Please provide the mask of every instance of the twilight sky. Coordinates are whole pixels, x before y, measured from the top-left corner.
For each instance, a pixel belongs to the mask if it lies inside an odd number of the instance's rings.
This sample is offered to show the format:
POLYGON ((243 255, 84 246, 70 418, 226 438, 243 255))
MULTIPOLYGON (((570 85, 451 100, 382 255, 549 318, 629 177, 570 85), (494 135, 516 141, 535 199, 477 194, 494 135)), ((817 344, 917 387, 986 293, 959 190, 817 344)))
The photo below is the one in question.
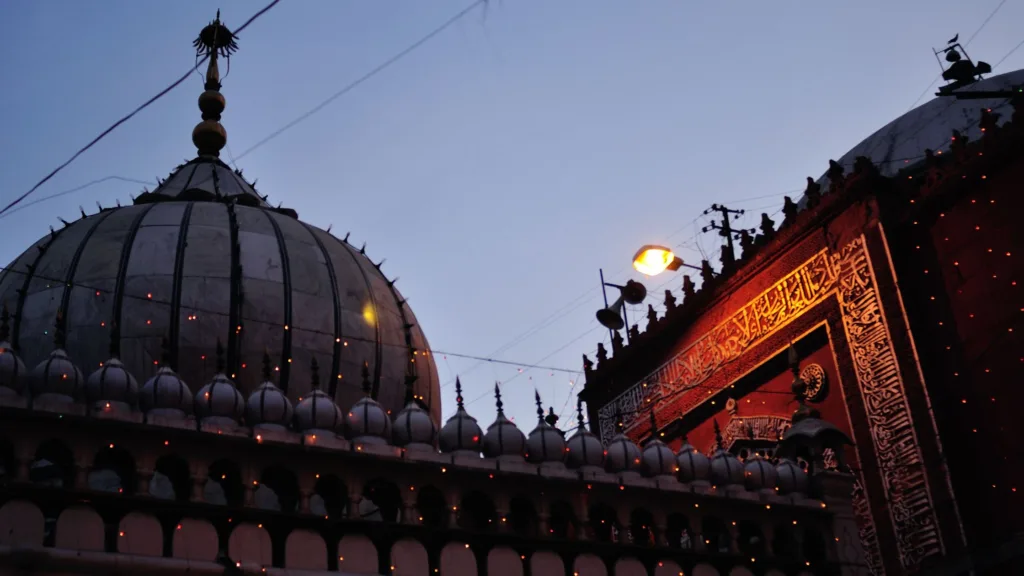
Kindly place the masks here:
MULTIPOLYGON (((782 200, 869 134, 908 110, 940 70, 930 51, 957 33, 967 40, 1001 0, 859 0, 855 2, 626 0, 492 0, 395 65, 249 154, 250 147, 449 19, 472 0, 284 0, 243 32, 224 87, 229 153, 269 197, 297 210, 303 220, 368 244, 367 252, 399 284, 438 355, 446 417, 454 411, 454 376, 460 373, 469 410, 485 427, 493 418, 492 383, 503 381, 506 409, 528 433, 533 423, 533 388, 559 412, 568 428, 581 374, 524 367, 533 363, 576 371, 607 334, 593 318, 600 301, 598 268, 616 283, 630 277, 630 257, 642 243, 671 243, 685 260, 699 264, 702 248, 717 263, 719 237, 698 234, 711 201, 748 210, 747 227, 780 208, 782 200), (480 363, 455 354, 492 357, 524 366, 480 363)), ((225 24, 235 29, 266 1, 9 0, 0 4, 0 120, 0 203, 5 205, 117 119, 162 89, 193 65, 192 40, 220 7, 225 24)), ((140 192, 143 185, 126 180, 153 181, 196 152, 190 140, 201 82, 197 75, 113 133, 31 196, 28 201, 115 176, 0 220, 0 264, 5 265, 62 218, 75 219, 80 205, 91 212, 140 192)), ((1007 2, 968 47, 971 57, 995 64, 1019 43, 1024 2, 1007 2)), ((645 281, 658 309, 664 288, 680 289, 680 275, 645 281)), ((1024 50, 1018 50, 994 71, 1000 74, 1024 66, 1024 50)))

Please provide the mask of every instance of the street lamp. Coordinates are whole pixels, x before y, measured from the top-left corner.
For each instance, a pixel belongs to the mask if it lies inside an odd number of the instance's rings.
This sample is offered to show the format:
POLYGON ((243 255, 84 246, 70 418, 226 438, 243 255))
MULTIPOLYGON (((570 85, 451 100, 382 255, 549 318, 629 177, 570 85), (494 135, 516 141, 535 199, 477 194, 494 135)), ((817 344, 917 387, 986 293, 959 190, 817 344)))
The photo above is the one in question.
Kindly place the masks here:
POLYGON ((675 271, 682 267, 686 267, 698 270, 702 268, 684 263, 682 259, 675 255, 670 248, 658 245, 643 245, 636 253, 633 260, 633 268, 646 276, 654 276, 666 271, 675 271))

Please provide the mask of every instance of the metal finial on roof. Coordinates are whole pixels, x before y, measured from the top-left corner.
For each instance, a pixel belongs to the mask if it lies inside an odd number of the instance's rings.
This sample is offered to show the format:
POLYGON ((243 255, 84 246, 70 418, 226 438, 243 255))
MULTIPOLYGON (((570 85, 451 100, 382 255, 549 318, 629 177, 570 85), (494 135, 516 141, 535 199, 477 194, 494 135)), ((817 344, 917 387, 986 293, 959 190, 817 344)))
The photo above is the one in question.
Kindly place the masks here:
POLYGON ((535 402, 537 407, 537 411, 539 422, 542 423, 544 422, 544 412, 542 406, 541 398, 538 391, 535 388, 535 402))
POLYGON ((10 318, 10 314, 6 303, 4 303, 0 312, 0 342, 8 342, 10 335, 10 328, 9 324, 10 318))
POLYGON ((271 358, 268 351, 266 349, 263 358, 262 373, 264 381, 269 382, 271 379, 272 373, 271 358))
POLYGON ((716 446, 719 450, 723 449, 723 440, 720 428, 717 420, 713 420, 713 427, 715 435, 715 442, 716 446))
POLYGON ((494 387, 494 391, 496 402, 496 409, 498 415, 503 415, 503 403, 501 399, 500 384, 496 382, 494 387))
POLYGON ((369 396, 371 392, 370 374, 369 371, 368 362, 364 361, 361 374, 362 378, 362 389, 365 395, 369 396))
POLYGON ((544 421, 551 426, 555 428, 560 416, 555 414, 553 410, 553 406, 549 406, 548 414, 544 417, 544 421))
POLYGON ((218 10, 217 18, 203 29, 193 43, 196 50, 196 59, 205 56, 208 60, 204 86, 205 91, 199 96, 199 107, 202 113, 202 121, 193 130, 192 139, 200 156, 212 156, 217 157, 226 144, 227 136, 224 127, 220 124, 221 114, 225 107, 225 99, 219 91, 221 87, 218 57, 228 59, 238 48, 235 35, 220 21, 218 10))
POLYGON ((318 390, 320 386, 319 366, 317 361, 314 356, 311 360, 311 381, 313 390, 318 390))
POLYGON ((586 430, 584 419, 583 408, 583 402, 582 398, 578 396, 577 401, 577 414, 578 428, 581 432, 586 430))
POLYGON ((456 397, 457 407, 459 411, 464 410, 464 400, 462 394, 462 389, 460 380, 458 376, 456 378, 455 387, 457 396, 456 397))
POLYGON ((225 370, 225 351, 220 339, 217 339, 215 353, 215 365, 216 373, 223 374, 225 370))

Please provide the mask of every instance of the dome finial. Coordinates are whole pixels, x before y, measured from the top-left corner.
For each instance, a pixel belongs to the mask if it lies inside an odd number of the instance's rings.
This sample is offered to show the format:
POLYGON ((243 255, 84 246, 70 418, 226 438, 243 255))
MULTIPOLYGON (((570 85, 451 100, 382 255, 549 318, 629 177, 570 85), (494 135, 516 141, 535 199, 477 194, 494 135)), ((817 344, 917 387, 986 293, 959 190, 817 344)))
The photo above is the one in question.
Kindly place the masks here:
POLYGON ((462 394, 462 389, 460 379, 457 375, 455 384, 456 392, 456 397, 457 407, 459 411, 464 410, 464 400, 462 394))
POLYGON ((319 370, 319 366, 317 361, 314 356, 311 360, 311 370, 312 390, 319 390, 320 382, 319 370))
POLYGON ((199 96, 199 107, 202 113, 202 121, 193 130, 192 139, 198 150, 200 156, 219 156, 219 152, 226 144, 227 137, 225 129, 219 122, 225 106, 225 100, 219 91, 221 87, 218 56, 229 60, 231 54, 237 50, 236 36, 220 21, 218 10, 216 19, 205 27, 193 43, 197 59, 204 56, 209 59, 204 84, 205 91, 199 96))
POLYGON ((497 382, 495 384, 494 390, 496 402, 496 409, 499 416, 504 414, 503 411, 503 403, 501 399, 500 384, 501 383, 497 382))
POLYGON ((537 407, 537 411, 539 423, 544 423, 544 412, 542 406, 541 398, 538 391, 535 388, 535 402, 537 407))
POLYGON ((371 392, 371 385, 369 375, 368 361, 364 361, 362 369, 362 390, 366 396, 370 396, 371 392))
POLYGON ((713 428, 715 435, 715 441, 717 449, 722 450, 723 448, 723 440, 720 428, 717 420, 713 420, 713 428))
POLYGON ((577 396, 577 414, 578 428, 580 432, 587 430, 584 421, 583 406, 583 401, 582 397, 577 396))
MULTIPOLYGON (((111 322, 109 349, 110 358, 119 358, 120 352, 120 333, 116 322, 111 322)), ((1 336, 0 340, 4 340, 1 336)))
POLYGON ((262 374, 265 382, 271 381, 272 372, 271 361, 268 349, 267 351, 266 349, 263 358, 262 374))
POLYGON ((8 342, 10 335, 10 329, 9 325, 10 315, 7 305, 4 303, 0 312, 0 342, 8 342))

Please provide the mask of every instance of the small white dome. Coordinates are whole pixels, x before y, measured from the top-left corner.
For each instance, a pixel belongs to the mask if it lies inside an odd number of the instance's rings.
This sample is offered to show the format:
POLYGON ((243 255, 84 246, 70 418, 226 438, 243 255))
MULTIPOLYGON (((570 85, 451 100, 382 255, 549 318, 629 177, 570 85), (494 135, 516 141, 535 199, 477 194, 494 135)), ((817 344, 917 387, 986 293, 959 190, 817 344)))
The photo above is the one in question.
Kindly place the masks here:
POLYGON ((253 426, 262 425, 268 425, 286 428, 291 424, 294 412, 292 404, 285 394, 271 382, 267 379, 250 394, 246 404, 246 416, 248 424, 253 426))
POLYGON ((680 448, 676 458, 677 465, 679 470, 679 479, 684 482, 705 481, 710 481, 710 462, 709 458, 687 442, 684 437, 684 443, 680 448))
POLYGON ((744 484, 744 466, 735 455, 721 448, 712 453, 711 462, 711 476, 713 484, 723 486, 744 484))
POLYGON ((536 463, 561 463, 565 461, 567 451, 566 442, 562 433, 556 428, 545 420, 539 393, 535 391, 535 397, 537 406, 538 424, 527 438, 526 455, 528 461, 536 463))
POLYGON ((422 408, 414 398, 403 409, 394 420, 393 427, 393 440, 395 445, 413 450, 434 451, 437 438, 437 429, 428 412, 422 408))
POLYGON ((203 386, 197 393, 195 399, 195 406, 197 414, 204 420, 216 421, 220 419, 237 423, 243 415, 245 410, 245 401, 233 381, 220 371, 210 383, 203 386))
POLYGON ((567 441, 567 462, 570 468, 603 468, 605 455, 603 446, 598 438, 588 430, 584 421, 582 405, 582 399, 578 398, 577 403, 577 432, 567 441))
POLYGON ((86 396, 89 402, 93 403, 104 402, 108 403, 113 402, 122 403, 126 408, 134 405, 138 399, 138 385, 135 379, 127 370, 117 357, 112 357, 88 377, 86 384, 86 396))
POLYGON ((140 393, 140 405, 145 412, 154 414, 183 417, 193 411, 193 398, 189 388, 169 366, 165 365, 160 367, 157 373, 144 384, 140 393))
POLYGON ((319 389, 315 389, 300 399, 299 403, 295 407, 295 419, 300 432, 314 432, 318 430, 330 432, 335 432, 343 425, 343 417, 340 409, 328 395, 319 389))
POLYGON ((519 428, 504 415, 499 386, 495 384, 495 391, 497 414, 495 421, 488 427, 483 439, 483 452, 485 456, 493 458, 513 456, 520 458, 524 456, 526 448, 526 438, 519 428))
POLYGON ((808 477, 804 470, 795 462, 784 457, 776 466, 777 482, 780 494, 806 494, 808 487, 808 477))
POLYGON ((670 448, 657 438, 647 442, 642 452, 641 457, 644 474, 649 477, 666 476, 676 477, 677 467, 676 455, 670 448))
POLYGON ((37 365, 33 371, 30 379, 33 396, 37 398, 48 398, 72 402, 80 393, 84 384, 83 376, 77 367, 72 363, 67 354, 62 348, 57 348, 44 360, 37 365))
POLYGON ((391 418, 385 409, 375 400, 370 396, 371 384, 370 386, 368 364, 364 362, 362 372, 364 397, 357 401, 348 411, 345 421, 349 437, 353 441, 371 444, 388 444, 391 440, 391 418))
POLYGON ((464 406, 460 379, 456 377, 457 411, 445 424, 439 435, 440 446, 443 452, 471 456, 480 454, 482 446, 483 433, 476 419, 469 415, 464 406))
POLYGON ((619 433, 610 440, 605 450, 605 459, 607 471, 614 473, 629 472, 640 472, 642 465, 641 452, 635 443, 623 434, 619 433))
POLYGON ((744 468, 745 481, 747 489, 752 491, 761 490, 774 490, 777 484, 778 475, 775 466, 758 455, 755 455, 747 459, 744 468))
POLYGON ((0 313, 0 395, 18 395, 24 387, 25 367, 22 361, 15 353, 9 341, 9 313, 5 305, 0 313))

